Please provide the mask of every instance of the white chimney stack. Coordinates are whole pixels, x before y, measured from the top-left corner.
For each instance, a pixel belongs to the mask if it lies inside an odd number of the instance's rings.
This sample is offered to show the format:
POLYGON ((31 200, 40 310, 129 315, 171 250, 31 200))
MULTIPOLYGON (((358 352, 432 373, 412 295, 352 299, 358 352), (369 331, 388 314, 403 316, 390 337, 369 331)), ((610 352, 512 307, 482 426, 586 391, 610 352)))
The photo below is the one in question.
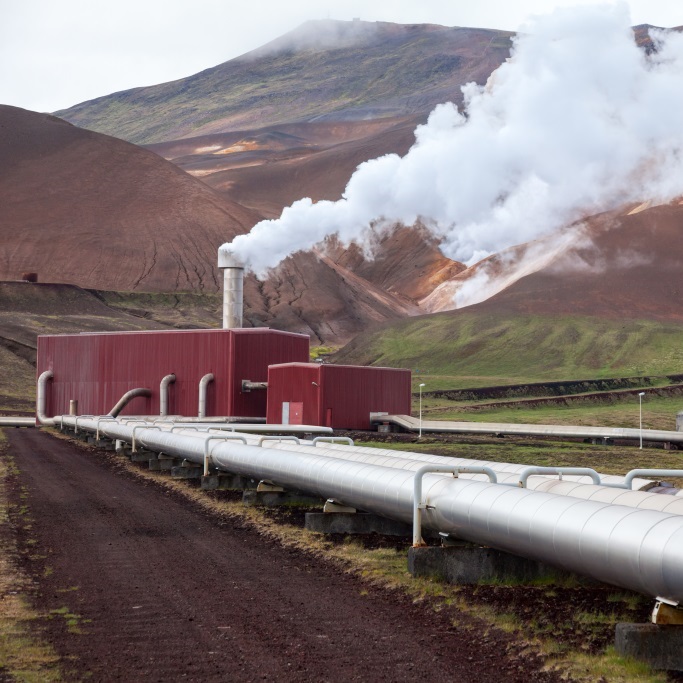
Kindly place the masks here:
POLYGON ((234 255, 227 251, 219 249, 218 254, 218 268, 223 270, 224 274, 223 319, 223 329, 241 328, 243 313, 243 288, 244 266, 234 255))

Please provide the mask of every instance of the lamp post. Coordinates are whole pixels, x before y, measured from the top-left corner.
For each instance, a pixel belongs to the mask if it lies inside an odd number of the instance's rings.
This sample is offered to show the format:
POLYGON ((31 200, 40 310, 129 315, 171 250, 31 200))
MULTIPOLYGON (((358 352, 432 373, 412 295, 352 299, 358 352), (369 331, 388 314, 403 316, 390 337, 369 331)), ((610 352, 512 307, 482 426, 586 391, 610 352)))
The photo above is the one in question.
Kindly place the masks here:
POLYGON ((418 438, 421 438, 422 434, 422 390, 425 385, 423 382, 419 386, 419 433, 418 438))
POLYGON ((645 394, 645 392, 639 392, 639 431, 639 439, 640 443, 639 447, 641 450, 643 446, 642 429, 642 398, 645 394))

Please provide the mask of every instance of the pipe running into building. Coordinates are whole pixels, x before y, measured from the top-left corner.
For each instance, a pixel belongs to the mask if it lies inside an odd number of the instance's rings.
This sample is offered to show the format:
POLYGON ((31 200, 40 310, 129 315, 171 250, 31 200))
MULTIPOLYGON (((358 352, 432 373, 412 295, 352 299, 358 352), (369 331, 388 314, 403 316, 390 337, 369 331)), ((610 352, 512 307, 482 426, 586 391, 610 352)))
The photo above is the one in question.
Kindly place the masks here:
POLYGON ((53 372, 50 370, 45 370, 39 377, 37 382, 36 409, 37 419, 41 425, 50 426, 54 426, 55 422, 55 418, 50 418, 46 416, 47 396, 47 382, 53 378, 53 372))
POLYGON ((213 373, 208 373, 202 377, 199 383, 198 414, 198 418, 202 419, 206 417, 207 394, 208 390, 208 385, 215 379, 213 373))
MULTIPOLYGON (((683 601, 683 516, 564 496, 492 483, 426 474, 423 481, 424 508, 422 523, 424 527, 549 564, 614 585, 678 603, 683 601)), ((220 442, 211 449, 211 461, 217 468, 236 474, 273 482, 280 486, 339 501, 345 505, 409 523, 412 519, 414 471, 347 461, 321 455, 225 442, 220 442)), ((186 435, 142 428, 138 430, 138 439, 146 448, 201 464, 204 459, 203 439, 186 435)), ((109 438, 132 441, 132 428, 122 424, 106 422, 99 427, 109 438)), ((79 426, 94 431, 97 421, 84 419, 79 426)), ((64 416, 64 424, 73 424, 74 418, 64 416)))
POLYGON ((160 386, 160 417, 167 417, 169 410, 169 385, 175 382, 176 378, 175 374, 168 374, 161 379, 160 386))
POLYGON ((147 388, 135 388, 125 392, 108 414, 110 416, 116 418, 125 407, 135 398, 144 396, 145 397, 151 396, 151 390, 147 388))

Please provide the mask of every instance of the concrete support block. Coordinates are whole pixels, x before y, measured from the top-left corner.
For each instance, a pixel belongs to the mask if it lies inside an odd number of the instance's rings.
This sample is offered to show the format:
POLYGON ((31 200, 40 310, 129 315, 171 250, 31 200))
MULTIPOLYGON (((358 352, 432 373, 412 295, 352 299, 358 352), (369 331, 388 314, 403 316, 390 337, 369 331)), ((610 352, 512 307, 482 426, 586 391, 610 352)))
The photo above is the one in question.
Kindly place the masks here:
POLYGON ((253 480, 248 479, 239 475, 235 475, 227 473, 214 473, 201 477, 201 488, 204 490, 248 490, 255 489, 258 483, 253 480))
POLYGON ((288 505, 293 506, 316 506, 321 507, 324 502, 322 499, 297 492, 286 491, 282 492, 260 492, 253 490, 244 491, 242 503, 248 506, 258 506, 269 507, 284 506, 288 505))
POLYGON ((129 449, 125 449, 130 458, 131 462, 147 462, 158 459, 158 455, 154 452, 143 449, 133 452, 129 449))
POLYGON ((490 548, 467 545, 459 546, 410 548, 408 556, 408 570, 412 575, 435 578, 454 584, 475 584, 491 582, 508 582, 512 584, 520 584, 531 583, 538 580, 563 582, 572 577, 587 584, 587 580, 537 561, 527 559, 490 548))
POLYGON ((625 657, 631 657, 645 662, 657 669, 683 671, 683 626, 676 625, 617 623, 615 637, 615 648, 618 654, 625 657))
POLYGON ((95 441, 95 445, 100 448, 104 449, 106 451, 114 451, 115 446, 113 441, 107 438, 100 438, 99 440, 95 441))
POLYGON ((406 523, 388 519, 371 513, 305 513, 305 528, 309 531, 325 534, 339 533, 358 534, 367 534, 376 533, 382 535, 412 537, 412 526, 406 523))
POLYGON ((171 477, 174 479, 198 479, 202 477, 203 473, 203 467, 200 466, 192 467, 182 465, 180 466, 175 466, 171 468, 171 477))
POLYGON ((170 456, 159 454, 157 460, 159 466, 159 470, 164 471, 171 471, 175 467, 179 467, 182 461, 180 459, 170 456))

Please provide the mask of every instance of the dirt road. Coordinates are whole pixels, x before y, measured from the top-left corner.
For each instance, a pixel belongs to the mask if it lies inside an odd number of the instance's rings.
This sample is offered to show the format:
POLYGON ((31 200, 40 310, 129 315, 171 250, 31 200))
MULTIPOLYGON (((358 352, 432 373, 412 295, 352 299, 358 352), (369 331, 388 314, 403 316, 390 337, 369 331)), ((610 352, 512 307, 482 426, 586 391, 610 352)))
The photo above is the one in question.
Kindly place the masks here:
POLYGON ((25 566, 37 579, 36 601, 40 609, 53 614, 45 623, 45 634, 65 660, 69 681, 86 676, 95 681, 209 681, 214 680, 361 681, 556 681, 556 675, 541 672, 538 661, 504 654, 510 638, 502 634, 483 637, 472 618, 462 617, 455 628, 450 615, 379 589, 373 589, 330 564, 263 538, 253 529, 214 517, 183 498, 126 471, 116 456, 86 449, 35 430, 7 430, 10 451, 20 472, 10 483, 11 497, 28 506, 29 527, 18 520, 25 566))

